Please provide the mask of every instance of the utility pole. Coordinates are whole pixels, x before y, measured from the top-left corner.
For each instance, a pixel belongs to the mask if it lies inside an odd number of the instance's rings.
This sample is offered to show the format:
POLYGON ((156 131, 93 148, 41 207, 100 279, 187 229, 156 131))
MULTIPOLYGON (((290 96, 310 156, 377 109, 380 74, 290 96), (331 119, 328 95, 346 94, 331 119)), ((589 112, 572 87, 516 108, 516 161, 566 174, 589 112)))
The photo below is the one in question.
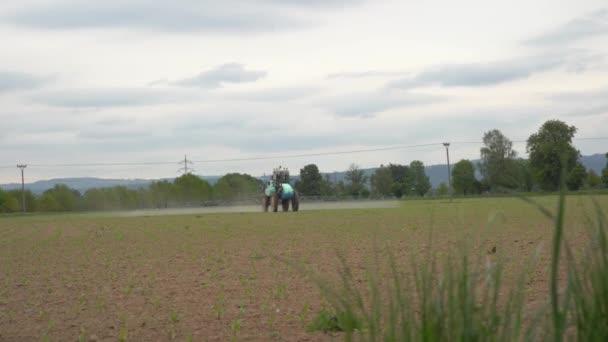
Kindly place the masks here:
POLYGON ((26 210, 25 196, 24 179, 24 169, 28 166, 25 164, 18 164, 17 167, 21 170, 22 188, 22 210, 25 214, 26 210))
POLYGON ((187 159, 187 155, 184 155, 184 160, 179 162, 180 165, 184 164, 183 165, 183 167, 179 169, 178 168, 178 172, 183 172, 184 175, 187 174, 191 173, 195 171, 193 168, 188 166, 193 164, 193 163, 187 159))
POLYGON ((450 143, 448 142, 444 142, 443 145, 446 149, 446 153, 448 170, 448 193, 450 196, 450 202, 452 198, 451 195, 452 191, 451 190, 452 187, 451 182, 451 172, 450 168, 449 149, 450 143))

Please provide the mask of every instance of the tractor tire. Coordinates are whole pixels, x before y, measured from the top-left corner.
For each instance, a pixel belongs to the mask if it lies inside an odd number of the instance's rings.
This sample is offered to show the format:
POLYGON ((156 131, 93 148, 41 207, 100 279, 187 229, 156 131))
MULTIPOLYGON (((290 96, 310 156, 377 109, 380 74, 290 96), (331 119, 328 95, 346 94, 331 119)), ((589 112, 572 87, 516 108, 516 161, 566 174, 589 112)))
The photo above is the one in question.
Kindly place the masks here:
POLYGON ((284 212, 288 212, 289 210, 289 205, 290 201, 288 200, 283 200, 282 203, 282 211, 284 212))
POLYGON ((299 197, 297 192, 295 192, 293 198, 291 199, 292 205, 292 210, 293 212, 297 212, 299 209, 299 197))
POLYGON ((267 212, 270 204, 270 199, 269 197, 264 195, 262 198, 262 206, 263 212, 267 212))
POLYGON ((278 210, 278 206, 279 202, 278 195, 275 193, 274 195, 270 197, 270 206, 272 207, 272 211, 275 212, 279 211, 278 210))

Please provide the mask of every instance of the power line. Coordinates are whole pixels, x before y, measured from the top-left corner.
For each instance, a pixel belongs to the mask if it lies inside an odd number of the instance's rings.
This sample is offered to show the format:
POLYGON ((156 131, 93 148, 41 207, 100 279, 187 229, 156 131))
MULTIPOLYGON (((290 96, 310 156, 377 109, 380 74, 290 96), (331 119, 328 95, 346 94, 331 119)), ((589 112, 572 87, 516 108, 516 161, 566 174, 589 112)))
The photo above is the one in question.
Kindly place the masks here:
POLYGON ((428 144, 412 145, 398 146, 379 148, 369 149, 353 150, 330 152, 324 152, 304 154, 280 155, 276 156, 254 157, 237 158, 229 159, 220 159, 200 160, 196 160, 193 162, 200 163, 232 162, 245 161, 268 160, 277 159, 283 159, 304 157, 321 156, 333 155, 352 154, 361 153, 382 151, 404 149, 411 148, 424 147, 435 146, 440 145, 437 143, 432 143, 428 144))
POLYGON ((99 166, 130 166, 153 165, 174 165, 180 163, 173 161, 171 162, 137 162, 115 163, 74 163, 52 164, 29 164, 30 167, 87 167, 92 166, 90 167, 99 166))
MULTIPOLYGON (((231 162, 254 161, 297 158, 323 156, 353 154, 384 151, 436 146, 443 146, 443 142, 412 145, 402 145, 380 148, 363 149, 313 153, 266 156, 261 156, 237 158, 214 159, 200 160, 187 160, 186 164, 195 163, 210 163, 231 162)), ((153 162, 117 162, 73 163, 39 164, 28 164, 29 168, 36 167, 86 167, 109 166, 134 166, 157 165, 174 165, 178 162, 172 161, 157 161, 153 162)), ((608 137, 589 137, 585 138, 577 138, 571 140, 575 141, 608 140, 608 137)), ((468 144, 483 144, 483 141, 452 141, 451 145, 468 144)), ((511 142, 518 143, 528 142, 525 140, 517 140, 511 142)), ((0 166, 0 168, 14 168, 14 164, 10 166, 0 166)), ((178 163, 184 164, 184 160, 178 163)), ((191 167, 187 169, 191 172, 191 167)))
MULTIPOLYGON (((264 156, 236 158, 201 160, 187 160, 188 164, 194 163, 205 163, 230 162, 264 160, 294 158, 316 156, 350 154, 381 151, 434 146, 442 145, 440 143, 428 143, 430 144, 409 145, 405 145, 380 148, 354 150, 350 150, 331 152, 326 152, 303 154, 282 155, 274 156, 264 156)), ((96 163, 68 163, 46 164, 27 164, 31 167, 43 167, 47 168, 54 167, 84 167, 107 166, 134 166, 157 165, 173 165, 177 162, 171 161, 160 161, 156 162, 136 162, 114 163, 104 163, 100 162, 96 163)), ((177 163, 184 164, 184 160, 177 163)), ((14 166, 10 166, 12 169, 14 166)))

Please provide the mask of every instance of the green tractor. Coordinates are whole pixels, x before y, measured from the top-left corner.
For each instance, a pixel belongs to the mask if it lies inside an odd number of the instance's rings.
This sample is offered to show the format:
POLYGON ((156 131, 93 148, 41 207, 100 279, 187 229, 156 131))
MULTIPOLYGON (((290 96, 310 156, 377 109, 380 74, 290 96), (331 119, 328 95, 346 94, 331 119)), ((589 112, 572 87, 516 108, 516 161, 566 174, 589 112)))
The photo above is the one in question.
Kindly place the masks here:
POLYGON ((286 212, 289 211, 289 205, 291 202, 292 211, 297 212, 299 209, 299 197, 297 191, 293 188, 289 182, 289 173, 288 169, 279 167, 273 170, 272 178, 265 184, 264 193, 262 199, 262 208, 264 212, 267 212, 270 207, 273 212, 278 212, 279 203, 282 207, 282 211, 286 212))

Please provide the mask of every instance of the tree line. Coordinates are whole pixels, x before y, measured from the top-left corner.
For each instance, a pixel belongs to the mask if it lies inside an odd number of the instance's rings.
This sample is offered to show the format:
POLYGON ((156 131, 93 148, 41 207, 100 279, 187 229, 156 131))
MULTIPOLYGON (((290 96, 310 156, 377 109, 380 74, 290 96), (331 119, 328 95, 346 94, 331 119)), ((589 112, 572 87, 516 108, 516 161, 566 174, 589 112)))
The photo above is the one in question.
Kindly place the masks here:
MULTIPOLYGON (((557 191, 563 173, 568 190, 574 191, 584 188, 591 189, 608 188, 608 161, 600 176, 593 170, 587 170, 579 161, 581 154, 572 144, 577 128, 558 120, 549 120, 542 125, 539 130, 528 138, 526 148, 529 159, 519 158, 511 140, 496 128, 483 134, 483 146, 480 150, 480 159, 478 163, 463 159, 454 164, 450 174, 452 188, 455 194, 466 195, 489 193, 548 191, 557 191), (481 176, 478 180, 477 171, 481 176)), ((345 174, 346 182, 332 183, 327 175, 323 178, 315 164, 308 165, 300 170, 300 179, 297 188, 304 195, 314 196, 333 195, 370 196, 394 196, 398 198, 405 196, 422 196, 432 193, 436 195, 447 195, 450 190, 448 184, 442 183, 436 188, 432 190, 423 162, 415 160, 408 165, 394 164, 382 165, 368 178, 354 163, 345 174)))
MULTIPOLYGON (((480 162, 476 167, 470 160, 462 160, 455 164, 452 173, 452 184, 455 192, 463 195, 487 192, 507 192, 520 191, 524 192, 539 191, 549 192, 558 190, 564 176, 564 182, 568 190, 575 191, 582 189, 591 189, 608 188, 608 162, 599 176, 594 170, 587 170, 580 161, 581 153, 574 147, 573 141, 577 128, 558 120, 549 120, 527 139, 526 146, 526 151, 529 155, 528 159, 518 158, 517 153, 513 150, 511 141, 498 130, 492 130, 485 133, 483 137, 484 146, 480 151, 480 162), (475 176, 475 166, 481 175, 480 181, 475 176)), ((608 161, 608 152, 606 157, 608 161)))
MULTIPOLYGON (((579 161, 580 153, 572 144, 576 128, 558 120, 549 120, 542 125, 539 130, 528 138, 526 148, 529 159, 518 158, 512 142, 497 129, 486 132, 483 136, 483 146, 480 150, 480 160, 477 164, 469 160, 461 160, 454 164, 451 173, 451 186, 455 194, 466 195, 507 192, 556 191, 561 183, 562 173, 569 190, 608 188, 608 162, 600 176, 592 170, 587 170, 579 161), (481 176, 478 180, 476 170, 481 176)), ((194 206, 259 198, 263 184, 261 180, 246 174, 232 173, 220 178, 213 186, 205 180, 195 175, 185 174, 172 181, 165 180, 155 181, 143 188, 131 189, 124 186, 105 188, 93 188, 82 193, 63 184, 59 184, 37 196, 27 189, 24 193, 27 211, 131 210, 136 209, 194 206)), ((448 184, 443 183, 433 190, 423 162, 416 160, 407 165, 395 164, 381 165, 369 176, 357 164, 351 164, 344 174, 344 180, 332 181, 329 174, 322 175, 316 164, 309 164, 300 169, 300 177, 295 183, 296 190, 303 196, 325 196, 374 197, 393 196, 399 198, 404 196, 447 195, 450 190, 448 184)), ((0 191, 0 212, 21 212, 21 190, 0 191)))
MULTIPOLYGON (((135 189, 119 186, 104 188, 91 188, 82 193, 63 184, 59 184, 37 196, 27 189, 25 192, 26 211, 33 212, 37 211, 46 212, 106 210, 129 210, 149 208, 161 208, 195 206, 199 206, 206 203, 211 204, 226 201, 246 200, 259 195, 262 181, 247 174, 230 173, 220 178, 213 186, 205 180, 193 174, 185 174, 172 181, 166 180, 154 181, 146 187, 135 189)), ((6 191, 0 190, 0 212, 18 212, 22 210, 21 203, 22 190, 14 190, 6 191)))

